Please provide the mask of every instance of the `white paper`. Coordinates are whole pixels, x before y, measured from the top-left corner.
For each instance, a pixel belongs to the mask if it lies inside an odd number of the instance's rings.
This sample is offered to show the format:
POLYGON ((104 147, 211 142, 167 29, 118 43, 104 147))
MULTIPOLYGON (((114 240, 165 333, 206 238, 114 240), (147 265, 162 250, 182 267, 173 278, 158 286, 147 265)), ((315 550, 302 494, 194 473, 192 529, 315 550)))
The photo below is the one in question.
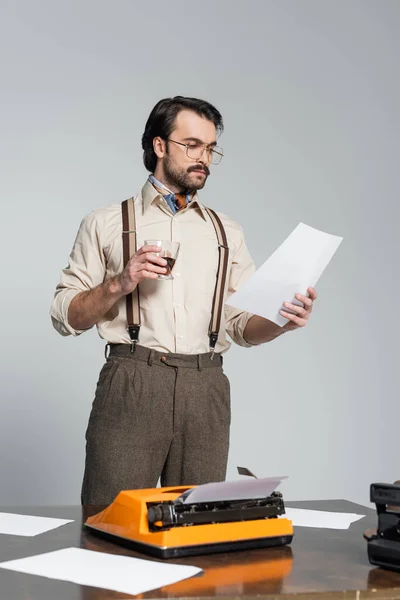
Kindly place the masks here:
POLYGON ((226 304, 258 315, 268 319, 281 326, 285 325, 289 321, 278 312, 283 308, 283 301, 299 304, 294 295, 298 293, 306 296, 308 287, 314 287, 344 238, 325 233, 301 223, 300 223, 284 242, 244 285, 227 300, 226 304))
POLYGON ((244 480, 233 481, 203 484, 184 492, 176 501, 180 499, 185 503, 210 502, 216 501, 248 499, 264 498, 270 496, 271 494, 286 477, 271 477, 269 478, 257 479, 251 478, 244 480))
POLYGON ((286 514, 281 516, 283 518, 287 518, 291 520, 294 527, 298 526, 305 527, 336 529, 348 529, 351 524, 366 516, 353 513, 344 513, 321 511, 284 507, 286 514))
POLYGON ((56 579, 94 587, 102 588, 132 595, 139 594, 165 586, 198 574, 202 570, 196 567, 158 562, 131 557, 111 554, 72 547, 26 558, 0 563, 0 568, 31 574, 43 576, 52 579, 56 579))
POLYGON ((73 522, 73 520, 26 515, 0 512, 0 534, 24 536, 34 536, 56 528, 69 523, 73 522))

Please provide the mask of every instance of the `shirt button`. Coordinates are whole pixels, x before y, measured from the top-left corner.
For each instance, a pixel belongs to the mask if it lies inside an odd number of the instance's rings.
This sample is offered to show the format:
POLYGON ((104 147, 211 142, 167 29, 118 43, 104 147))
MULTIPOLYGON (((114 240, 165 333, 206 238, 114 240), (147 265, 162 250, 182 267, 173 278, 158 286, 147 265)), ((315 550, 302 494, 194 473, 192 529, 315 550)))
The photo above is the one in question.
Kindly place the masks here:
POLYGON ((185 337, 181 335, 180 334, 179 339, 183 339, 185 337))
POLYGON ((180 308, 182 306, 180 304, 176 304, 176 308, 180 308))
POLYGON ((178 272, 174 273, 175 278, 176 277, 179 277, 181 275, 179 274, 181 273, 178 272))
POLYGON ((166 356, 162 356, 161 359, 162 362, 166 362, 167 359, 166 356))

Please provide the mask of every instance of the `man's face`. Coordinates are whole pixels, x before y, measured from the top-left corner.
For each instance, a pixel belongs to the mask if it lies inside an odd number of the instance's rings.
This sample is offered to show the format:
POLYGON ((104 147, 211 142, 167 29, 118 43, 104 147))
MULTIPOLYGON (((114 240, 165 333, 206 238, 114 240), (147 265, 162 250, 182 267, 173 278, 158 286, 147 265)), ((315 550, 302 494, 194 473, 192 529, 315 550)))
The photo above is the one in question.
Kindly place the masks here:
POLYGON ((205 148, 203 153, 201 153, 204 144, 212 148, 216 143, 216 128, 212 122, 190 110, 182 110, 177 116, 174 128, 170 135, 167 143, 164 142, 165 152, 161 162, 162 172, 165 183, 174 191, 195 191, 203 188, 210 173, 209 167, 212 159, 211 152, 205 148), (190 145, 187 153, 186 144, 190 145))

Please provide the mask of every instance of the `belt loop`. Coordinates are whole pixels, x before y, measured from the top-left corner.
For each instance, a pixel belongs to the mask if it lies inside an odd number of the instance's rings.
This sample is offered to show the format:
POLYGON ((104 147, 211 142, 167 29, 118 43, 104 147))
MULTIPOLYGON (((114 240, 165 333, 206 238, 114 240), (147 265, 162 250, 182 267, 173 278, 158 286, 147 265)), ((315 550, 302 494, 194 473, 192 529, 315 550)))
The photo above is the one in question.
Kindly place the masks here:
POLYGON ((107 343, 105 347, 104 355, 106 360, 108 359, 110 352, 110 343, 107 343))
POLYGON ((199 354, 197 355, 198 363, 198 370, 201 371, 202 369, 202 358, 201 354, 199 354))
POLYGON ((154 358, 155 353, 156 352, 152 349, 149 354, 148 361, 148 365, 151 366, 152 366, 154 358))

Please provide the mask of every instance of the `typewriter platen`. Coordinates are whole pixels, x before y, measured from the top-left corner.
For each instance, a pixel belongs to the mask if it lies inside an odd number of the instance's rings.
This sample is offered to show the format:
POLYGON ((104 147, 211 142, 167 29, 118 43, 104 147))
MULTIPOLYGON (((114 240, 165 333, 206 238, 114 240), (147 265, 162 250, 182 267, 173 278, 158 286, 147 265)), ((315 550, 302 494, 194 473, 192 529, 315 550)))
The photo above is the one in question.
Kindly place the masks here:
POLYGON ((370 487, 370 498, 371 502, 375 503, 378 517, 378 526, 376 530, 371 530, 363 534, 368 543, 368 556, 370 564, 393 570, 400 571, 400 481, 393 484, 373 483, 370 487))
POLYGON ((265 497, 197 501, 194 493, 192 503, 190 494, 197 486, 189 486, 184 488, 174 487, 124 491, 120 492, 112 504, 100 513, 87 519, 85 526, 91 531, 118 543, 157 557, 168 558, 235 550, 285 545, 291 542, 293 535, 292 521, 281 517, 285 511, 282 494, 275 491, 265 497))

